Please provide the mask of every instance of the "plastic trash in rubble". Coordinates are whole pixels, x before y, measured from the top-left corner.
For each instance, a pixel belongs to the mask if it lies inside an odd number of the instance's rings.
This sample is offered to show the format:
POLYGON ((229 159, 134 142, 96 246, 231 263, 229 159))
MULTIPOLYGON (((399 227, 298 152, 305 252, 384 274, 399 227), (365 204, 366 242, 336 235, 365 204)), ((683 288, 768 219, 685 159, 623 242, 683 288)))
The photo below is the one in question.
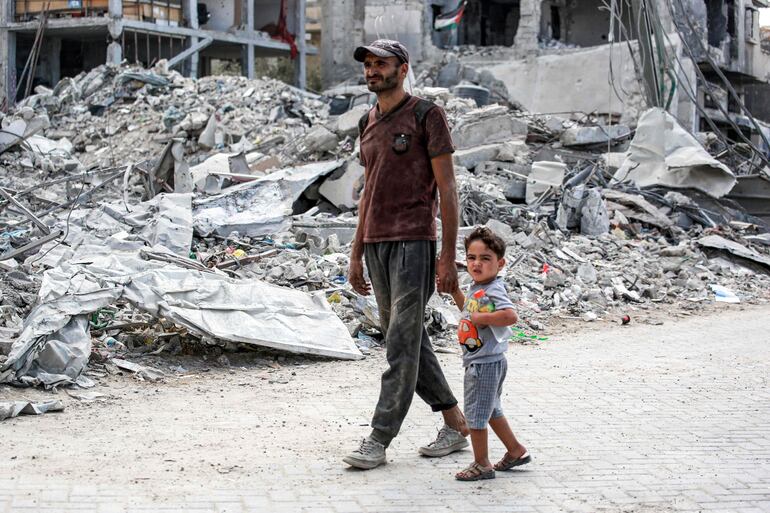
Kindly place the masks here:
POLYGON ((710 287, 714 293, 716 302, 733 303, 740 303, 740 299, 734 292, 727 288, 723 286, 715 284, 711 284, 710 287))
POLYGON ((513 333, 509 339, 512 342, 524 342, 545 341, 549 340, 549 337, 540 336, 533 334, 529 334, 525 331, 520 329, 514 329, 513 333))

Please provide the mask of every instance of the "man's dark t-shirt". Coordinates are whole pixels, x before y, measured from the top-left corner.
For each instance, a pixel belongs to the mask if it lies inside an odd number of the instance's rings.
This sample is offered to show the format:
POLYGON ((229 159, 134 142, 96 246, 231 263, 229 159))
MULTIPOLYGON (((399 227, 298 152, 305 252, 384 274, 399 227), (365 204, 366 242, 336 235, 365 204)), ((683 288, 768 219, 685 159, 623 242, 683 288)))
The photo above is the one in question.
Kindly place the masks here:
POLYGON ((369 120, 361 136, 360 150, 361 164, 366 168, 365 179, 364 200, 367 204, 363 228, 363 243, 415 240, 436 240, 436 217, 438 210, 437 187, 430 160, 434 157, 454 151, 449 129, 443 110, 437 106, 428 111, 421 126, 417 121, 414 110, 420 98, 408 95, 397 107, 382 117, 375 107, 369 113, 369 120))

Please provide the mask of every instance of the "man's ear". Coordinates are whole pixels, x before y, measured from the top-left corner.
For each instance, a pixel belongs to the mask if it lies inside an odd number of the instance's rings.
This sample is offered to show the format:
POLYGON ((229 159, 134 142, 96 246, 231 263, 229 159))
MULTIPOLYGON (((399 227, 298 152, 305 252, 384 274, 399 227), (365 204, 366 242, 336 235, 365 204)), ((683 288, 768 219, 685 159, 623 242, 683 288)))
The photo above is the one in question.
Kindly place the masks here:
POLYGON ((405 63, 401 64, 401 71, 405 77, 408 73, 409 65, 408 63, 405 63))

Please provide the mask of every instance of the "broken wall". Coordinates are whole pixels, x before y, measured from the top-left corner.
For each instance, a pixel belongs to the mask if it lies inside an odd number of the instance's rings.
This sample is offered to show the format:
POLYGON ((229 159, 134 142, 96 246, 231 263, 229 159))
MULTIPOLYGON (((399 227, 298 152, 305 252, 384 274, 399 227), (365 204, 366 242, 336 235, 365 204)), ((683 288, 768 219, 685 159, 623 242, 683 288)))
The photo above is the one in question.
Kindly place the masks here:
POLYGON ((364 42, 364 17, 366 0, 321 0, 322 22, 323 43, 321 47, 322 79, 324 86, 331 86, 347 78, 356 76, 361 74, 361 66, 353 58, 353 50, 364 42))
POLYGON ((520 0, 499 0, 495 1, 479 0, 469 0, 461 23, 458 29, 458 44, 482 46, 512 46, 518 29, 520 18, 520 0))
MULTIPOLYGON (((510 102, 520 102, 526 110, 542 113, 575 113, 578 117, 587 114, 597 114, 632 123, 646 107, 629 49, 626 44, 615 44, 568 51, 515 60, 499 61, 486 65, 476 62, 478 71, 487 70, 507 88, 510 102), (613 67, 614 85, 609 82, 610 61, 613 67)), ((679 101, 685 94, 680 88, 679 95, 674 97, 671 110, 685 127, 695 127, 695 111, 689 101, 679 101)), ((676 71, 680 77, 695 82, 694 70, 689 60, 681 57, 681 48, 676 44, 676 50, 685 67, 676 71)), ((638 54, 636 43, 632 41, 631 45, 638 54)))
POLYGON ((632 60, 626 45, 614 45, 612 52, 617 89, 622 96, 618 98, 608 81, 610 54, 610 46, 599 47, 494 64, 485 68, 506 85, 511 101, 519 101, 528 111, 546 113, 561 113, 576 112, 609 114, 635 120, 644 107, 639 82, 635 74, 632 60))
MULTIPOLYGON (((426 31, 424 26, 426 6, 424 2, 417 0, 369 0, 365 2, 364 21, 364 41, 368 42, 382 38, 398 40, 406 46, 410 53, 410 58, 413 62, 422 60, 424 46, 426 38, 426 31)), ((352 60, 352 48, 348 57, 352 60)))

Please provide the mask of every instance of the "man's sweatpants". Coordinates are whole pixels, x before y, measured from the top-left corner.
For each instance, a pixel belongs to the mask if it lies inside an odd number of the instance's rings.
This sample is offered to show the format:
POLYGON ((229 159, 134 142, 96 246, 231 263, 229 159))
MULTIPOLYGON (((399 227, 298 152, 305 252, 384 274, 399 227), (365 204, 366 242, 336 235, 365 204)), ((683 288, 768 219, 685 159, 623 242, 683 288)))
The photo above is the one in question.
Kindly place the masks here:
POLYGON ((426 305, 435 288, 436 241, 394 241, 390 242, 367 243, 364 247, 365 261, 378 305, 382 331, 385 336, 386 354, 389 367, 382 375, 380 395, 372 421, 372 437, 387 446, 397 434, 408 411, 415 391, 435 412, 453 408, 458 403, 451 391, 432 348, 424 323, 424 316, 426 305))

